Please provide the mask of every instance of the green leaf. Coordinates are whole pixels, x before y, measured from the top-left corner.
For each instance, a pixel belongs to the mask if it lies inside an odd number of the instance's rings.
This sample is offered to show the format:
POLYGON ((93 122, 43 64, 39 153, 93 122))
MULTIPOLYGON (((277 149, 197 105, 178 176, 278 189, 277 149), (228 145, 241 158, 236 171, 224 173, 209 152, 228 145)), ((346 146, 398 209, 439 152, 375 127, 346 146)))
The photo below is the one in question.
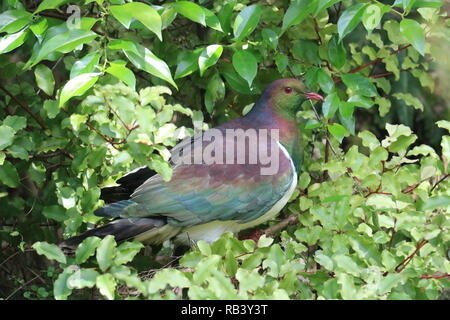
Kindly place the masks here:
POLYGON ((96 255, 99 266, 102 271, 105 271, 112 265, 114 256, 115 254, 116 242, 113 236, 109 235, 104 238, 101 241, 97 248, 97 253, 96 255))
POLYGON ((250 87, 251 87, 253 81, 256 76, 257 72, 257 61, 253 54, 248 51, 240 50, 235 52, 232 58, 232 63, 235 69, 240 76, 245 79, 250 87))
POLYGON ((74 273, 74 270, 70 268, 66 268, 63 272, 59 274, 57 279, 55 281, 53 287, 53 291, 55 299, 56 300, 66 300, 68 296, 72 293, 72 289, 68 288, 67 281, 71 275, 72 274, 74 273))
POLYGON ((9 52, 17 48, 22 45, 25 41, 28 35, 29 31, 28 29, 24 29, 16 33, 3 36, 0 40, 0 54, 8 53, 9 52))
POLYGON ((317 5, 317 1, 313 0, 296 0, 292 1, 283 18, 282 29, 282 33, 286 30, 291 26, 301 23, 304 19, 316 9, 317 5))
POLYGON ((210 67, 214 65, 217 62, 221 55, 223 51, 223 47, 220 45, 210 45, 204 49, 203 50, 200 55, 198 59, 198 63, 200 71, 200 75, 203 76, 204 72, 210 67))
POLYGON ((14 139, 15 131, 14 129, 7 125, 3 124, 4 125, 0 125, 0 150, 2 150, 11 145, 12 144, 14 139))
POLYGON ((116 281, 112 275, 108 273, 109 274, 104 274, 97 277, 96 280, 96 287, 99 289, 100 293, 104 296, 109 300, 114 300, 114 296, 116 285, 116 281))
POLYGON ((224 77, 227 83, 235 90, 243 94, 253 94, 254 92, 252 91, 248 85, 248 83, 233 70, 232 72, 228 71, 221 72, 224 77))
POLYGON ((421 207, 421 210, 432 210, 438 208, 446 208, 450 207, 450 196, 443 195, 441 196, 437 196, 431 197, 425 201, 421 207))
POLYGON ((342 118, 348 119, 352 119, 353 111, 354 111, 354 107, 351 103, 345 102, 341 102, 339 105, 339 113, 342 118))
POLYGON ((425 35, 423 29, 417 21, 410 19, 403 19, 400 23, 400 32, 412 45, 422 56, 424 56, 425 42, 425 35))
POLYGON ((380 281, 379 287, 377 291, 378 294, 383 295, 390 291, 402 281, 402 275, 397 273, 389 274, 380 281))
POLYGON ((262 10, 262 6, 258 4, 256 4, 245 7, 236 17, 233 25, 234 41, 237 42, 241 40, 253 32, 258 24, 261 17, 262 10))
POLYGON ((17 169, 8 161, 3 161, 3 163, 0 167, 0 182, 3 184, 12 188, 18 187, 20 183, 19 179, 19 176, 17 172, 17 169))
POLYGON ((205 21, 207 26, 218 31, 223 32, 223 30, 220 21, 216 15, 211 11, 205 8, 202 8, 204 12, 205 16, 205 21))
POLYGON ((73 50, 81 44, 88 43, 92 41, 99 36, 95 33, 89 30, 75 29, 72 29, 49 38, 46 37, 37 52, 30 59, 24 67, 25 71, 38 63, 42 60, 46 59, 52 52, 58 52, 65 53, 69 52, 73 50))
POLYGON ((332 259, 328 256, 324 254, 322 250, 317 250, 314 255, 314 260, 327 269, 331 271, 332 270, 334 270, 334 264, 332 259))
POLYGON ((101 241, 101 239, 97 237, 89 237, 87 238, 81 242, 76 251, 75 256, 75 261, 77 264, 81 264, 87 261, 89 258, 95 254, 95 251, 101 241))
MULTIPOLYGON (((11 128, 15 130, 16 132, 25 128, 27 123, 27 119, 26 117, 18 116, 7 116, 3 121, 3 125, 11 128)), ((0 148, 1 150, 1 146, 0 148)))
POLYGON ((49 119, 53 119, 56 117, 60 110, 58 106, 58 102, 54 100, 45 100, 43 106, 43 107, 46 112, 49 119))
POLYGON ((322 106, 322 112, 325 118, 329 119, 333 117, 339 106, 341 102, 336 92, 332 92, 334 93, 329 94, 325 99, 322 106))
POLYGON ((339 41, 338 35, 333 35, 333 36, 328 43, 328 56, 330 61, 333 66, 339 69, 344 66, 347 57, 346 56, 346 51, 345 51, 343 43, 339 41))
POLYGON ((280 74, 284 72, 289 63, 289 60, 287 56, 283 54, 277 54, 275 57, 275 62, 278 70, 280 74))
POLYGON ((259 288, 263 286, 265 281, 264 277, 259 274, 257 270, 248 270, 241 268, 239 268, 236 273, 236 278, 239 282, 239 290, 242 292, 252 292, 259 288))
MULTIPOLYGON (((446 158, 447 162, 450 163, 450 136, 443 136, 441 141, 442 153, 443 157, 446 158)), ((450 169, 449 167, 447 170, 448 172, 450 169)))
POLYGON ((68 288, 73 289, 91 288, 96 284, 96 280, 99 275, 100 274, 96 271, 92 269, 80 269, 73 273, 67 280, 67 284, 68 288))
POLYGON ((358 3, 348 8, 343 12, 338 21, 337 25, 339 37, 340 41, 356 27, 361 21, 361 19, 367 5, 367 3, 358 3))
POLYGON ((58 8, 58 7, 67 2, 69 1, 67 0, 45 0, 41 2, 38 7, 34 13, 35 14, 45 10, 58 8))
POLYGON ((340 142, 342 142, 343 138, 348 135, 348 130, 347 132, 346 128, 339 124, 335 123, 331 125, 328 125, 328 127, 327 127, 329 132, 340 142))
POLYGON ((276 50, 276 49, 278 45, 278 34, 272 29, 268 28, 264 28, 261 33, 263 38, 264 42, 268 45, 273 49, 276 50))
POLYGON ((123 25, 128 29, 130 26, 132 18, 133 18, 139 21, 151 31, 156 34, 162 42, 162 36, 161 32, 162 26, 162 21, 161 17, 155 9, 148 5, 144 3, 140 2, 132 2, 121 5, 114 6, 110 6, 109 8, 114 17, 123 25))
POLYGON ((98 53, 93 52, 93 53, 88 54, 79 60, 76 61, 73 65, 70 71, 70 79, 72 79, 77 76, 81 74, 94 72, 99 62, 100 56, 100 54, 98 53))
POLYGON ((54 90, 55 82, 53 75, 52 70, 46 66, 42 64, 40 64, 35 68, 34 72, 36 80, 36 82, 39 88, 43 90, 46 94, 50 96, 52 95, 54 90))
POLYGON ((22 29, 26 25, 32 20, 32 14, 27 11, 23 10, 10 10, 0 13, 0 33, 6 32, 7 33, 15 33, 22 29))
POLYGON ((208 82, 208 84, 206 90, 204 99, 206 108, 209 113, 212 113, 216 101, 224 99, 225 95, 225 85, 222 79, 217 72, 208 82))
POLYGON ((450 133, 450 121, 444 120, 439 120, 441 121, 437 121, 436 123, 438 127, 445 129, 450 133))
POLYGON ((126 67, 122 65, 116 64, 111 63, 110 65, 105 71, 110 74, 114 76, 125 83, 126 84, 133 89, 135 89, 136 81, 135 75, 134 74, 131 70, 126 67))
POLYGON ((45 242, 37 242, 32 245, 32 248, 36 250, 36 251, 39 255, 43 255, 47 258, 51 260, 55 260, 60 263, 64 264, 67 262, 64 254, 58 246, 54 244, 52 244, 45 242))
POLYGON ((203 50, 204 49, 200 48, 192 51, 183 51, 178 57, 177 68, 175 74, 175 79, 178 79, 186 76, 192 73, 198 69, 199 67, 199 62, 198 64, 199 57, 203 50))
POLYGON ((204 27, 206 24, 206 17, 205 12, 202 7, 198 5, 195 3, 188 1, 178 1, 170 5, 180 14, 193 21, 202 24, 204 27))
POLYGON ((323 69, 319 69, 317 73, 317 80, 319 85, 322 90, 323 91, 328 94, 333 90, 334 86, 334 82, 330 75, 324 70, 323 69))
POLYGON ((58 205, 50 205, 52 206, 47 206, 43 208, 42 213, 44 216, 50 219, 61 222, 67 219, 66 210, 62 207, 58 205))
POLYGON ((403 101, 408 105, 414 107, 415 109, 423 111, 424 109, 424 107, 421 101, 417 98, 412 95, 413 94, 407 93, 397 93, 393 94, 393 96, 398 99, 403 101))
POLYGON ((303 190, 305 190, 308 186, 311 181, 311 178, 308 172, 304 172, 300 175, 299 182, 299 188, 303 190))
POLYGON ((376 28, 380 23, 382 17, 384 13, 390 10, 390 7, 378 3, 376 4, 372 4, 368 5, 365 9, 362 17, 362 21, 364 26, 369 32, 376 28))
POLYGON ((133 260, 134 256, 139 253, 140 250, 144 247, 142 243, 134 242, 124 242, 117 247, 116 252, 116 256, 114 260, 115 265, 119 265, 127 263, 133 260))
POLYGON ((333 256, 333 260, 334 260, 338 268, 347 273, 351 274, 355 276, 359 276, 362 270, 354 260, 350 257, 346 255, 342 254, 338 254, 333 256))
POLYGON ((170 70, 166 63, 155 55, 148 49, 140 45, 128 40, 114 40, 109 43, 110 49, 122 49, 125 54, 132 64, 136 66, 137 68, 145 71, 172 84, 176 89, 177 87, 171 76, 170 70))
POLYGON ((201 240, 197 242, 197 245, 200 252, 205 256, 210 256, 212 253, 210 245, 206 242, 202 240, 201 240))
POLYGON ((378 94, 376 88, 373 84, 368 78, 363 76, 359 74, 354 74, 350 73, 348 74, 343 74, 341 77, 345 85, 350 89, 360 95, 370 97, 378 96, 378 94))
POLYGON ((357 95, 353 95, 346 101, 349 103, 353 106, 356 107, 361 107, 367 109, 369 109, 374 103, 371 99, 363 96, 357 95))
POLYGON ((376 136, 372 133, 369 131, 365 130, 358 133, 358 138, 359 136, 362 140, 362 144, 367 147, 372 151, 376 149, 376 148, 380 146, 380 143, 376 136))
POLYGON ((79 75, 72 79, 68 81, 62 89, 60 94, 59 105, 60 107, 66 103, 69 99, 73 97, 82 95, 96 83, 100 74, 101 73, 88 73, 79 75))

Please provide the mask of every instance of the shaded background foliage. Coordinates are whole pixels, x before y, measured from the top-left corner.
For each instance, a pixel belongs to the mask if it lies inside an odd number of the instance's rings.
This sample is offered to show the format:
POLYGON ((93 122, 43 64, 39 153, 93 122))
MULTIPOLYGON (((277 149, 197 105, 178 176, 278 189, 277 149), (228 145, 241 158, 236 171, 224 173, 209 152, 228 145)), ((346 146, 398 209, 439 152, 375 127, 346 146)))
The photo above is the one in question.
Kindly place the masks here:
POLYGON ((0 37, 0 208, 0 296, 4 298, 98 298, 276 298, 315 299, 319 298, 436 299, 448 288, 448 228, 450 139, 448 135, 450 90, 449 65, 449 5, 445 1, 431 0, 382 1, 286 0, 250 1, 70 1, 58 0, 30 1, 8 0, 1 3, 0 37), (304 140, 305 160, 297 191, 276 222, 270 222, 262 239, 240 241, 226 234, 213 245, 200 242, 196 248, 176 251, 170 243, 151 249, 132 242, 117 245, 112 238, 87 240, 74 257, 66 257, 52 244, 102 221, 91 213, 102 204, 99 190, 135 166, 146 165, 170 179, 169 148, 196 128, 208 128, 246 113, 267 84, 282 77, 303 77, 311 90, 320 91, 326 98, 323 104, 305 103, 298 115, 304 140), (79 8, 81 24, 72 19, 79 8), (100 292, 77 290, 96 286, 100 292), (35 253, 57 261, 52 263, 35 253))

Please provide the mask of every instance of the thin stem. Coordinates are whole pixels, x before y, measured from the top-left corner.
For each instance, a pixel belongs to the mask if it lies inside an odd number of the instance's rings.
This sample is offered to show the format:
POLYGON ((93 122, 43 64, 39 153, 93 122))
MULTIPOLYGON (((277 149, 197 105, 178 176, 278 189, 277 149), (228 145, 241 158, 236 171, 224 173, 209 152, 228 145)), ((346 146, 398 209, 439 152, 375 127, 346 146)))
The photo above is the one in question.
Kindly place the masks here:
POLYGON ((9 96, 26 112, 38 123, 43 130, 47 130, 47 128, 45 124, 41 118, 38 115, 34 114, 30 107, 26 104, 21 101, 16 97, 5 87, 0 82, 0 89, 1 89, 9 96))

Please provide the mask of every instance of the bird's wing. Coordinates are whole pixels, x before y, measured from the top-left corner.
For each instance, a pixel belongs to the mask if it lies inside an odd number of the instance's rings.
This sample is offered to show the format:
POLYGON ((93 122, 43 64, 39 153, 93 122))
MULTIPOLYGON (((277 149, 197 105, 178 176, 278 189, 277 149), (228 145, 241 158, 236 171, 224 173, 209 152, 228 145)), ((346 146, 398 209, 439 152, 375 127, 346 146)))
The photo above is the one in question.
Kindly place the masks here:
POLYGON ((100 198, 107 203, 113 203, 118 201, 125 200, 129 199, 131 195, 135 190, 138 187, 151 177, 157 173, 146 166, 142 166, 126 174, 116 181, 119 186, 106 187, 101 189, 101 194, 100 198))
MULTIPOLYGON (((154 175, 136 189, 129 199, 140 206, 139 210, 125 210, 117 216, 124 218, 135 217, 166 216, 171 225, 186 226, 209 222, 215 220, 238 220, 242 222, 247 222, 258 218, 272 208, 276 202, 282 198, 291 186, 296 173, 289 156, 282 146, 276 141, 268 139, 266 149, 274 151, 279 156, 273 160, 278 162, 278 169, 274 175, 261 175, 261 168, 269 166, 259 161, 255 164, 236 164, 236 154, 234 164, 205 163, 195 164, 177 164, 173 170, 172 180, 166 182, 158 175, 154 175)), ((191 143, 186 143, 186 146, 192 146, 192 155, 198 147, 191 138, 191 143)), ((247 144, 246 153, 250 152, 247 144)), ((216 143, 215 139, 210 144, 216 143)), ((225 153, 226 146, 222 149, 225 153)), ((190 156, 184 155, 185 159, 190 156)), ((229 138, 225 143, 229 143, 229 138)))

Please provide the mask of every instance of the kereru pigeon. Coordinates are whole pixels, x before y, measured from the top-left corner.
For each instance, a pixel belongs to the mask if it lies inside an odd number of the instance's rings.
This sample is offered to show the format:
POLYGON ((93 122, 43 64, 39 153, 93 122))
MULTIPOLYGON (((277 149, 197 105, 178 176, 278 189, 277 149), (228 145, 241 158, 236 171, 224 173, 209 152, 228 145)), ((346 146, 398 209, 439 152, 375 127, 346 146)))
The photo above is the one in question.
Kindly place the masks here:
POLYGON ((134 170, 117 181, 119 186, 102 189, 101 198, 110 204, 95 211, 95 215, 115 219, 107 224, 66 240, 59 245, 64 248, 73 249, 87 237, 112 235, 119 241, 132 239, 150 244, 158 244, 172 238, 176 244, 191 244, 191 241, 203 240, 209 242, 213 242, 226 232, 236 233, 263 223, 274 217, 286 204, 297 186, 297 178, 302 160, 302 149, 299 130, 296 120, 296 114, 302 102, 307 99, 316 100, 324 100, 321 96, 307 91, 302 81, 297 79, 280 79, 269 85, 249 113, 243 117, 232 120, 219 126, 185 139, 171 150, 172 156, 173 174, 170 181, 164 181, 160 175, 145 167, 134 170))

